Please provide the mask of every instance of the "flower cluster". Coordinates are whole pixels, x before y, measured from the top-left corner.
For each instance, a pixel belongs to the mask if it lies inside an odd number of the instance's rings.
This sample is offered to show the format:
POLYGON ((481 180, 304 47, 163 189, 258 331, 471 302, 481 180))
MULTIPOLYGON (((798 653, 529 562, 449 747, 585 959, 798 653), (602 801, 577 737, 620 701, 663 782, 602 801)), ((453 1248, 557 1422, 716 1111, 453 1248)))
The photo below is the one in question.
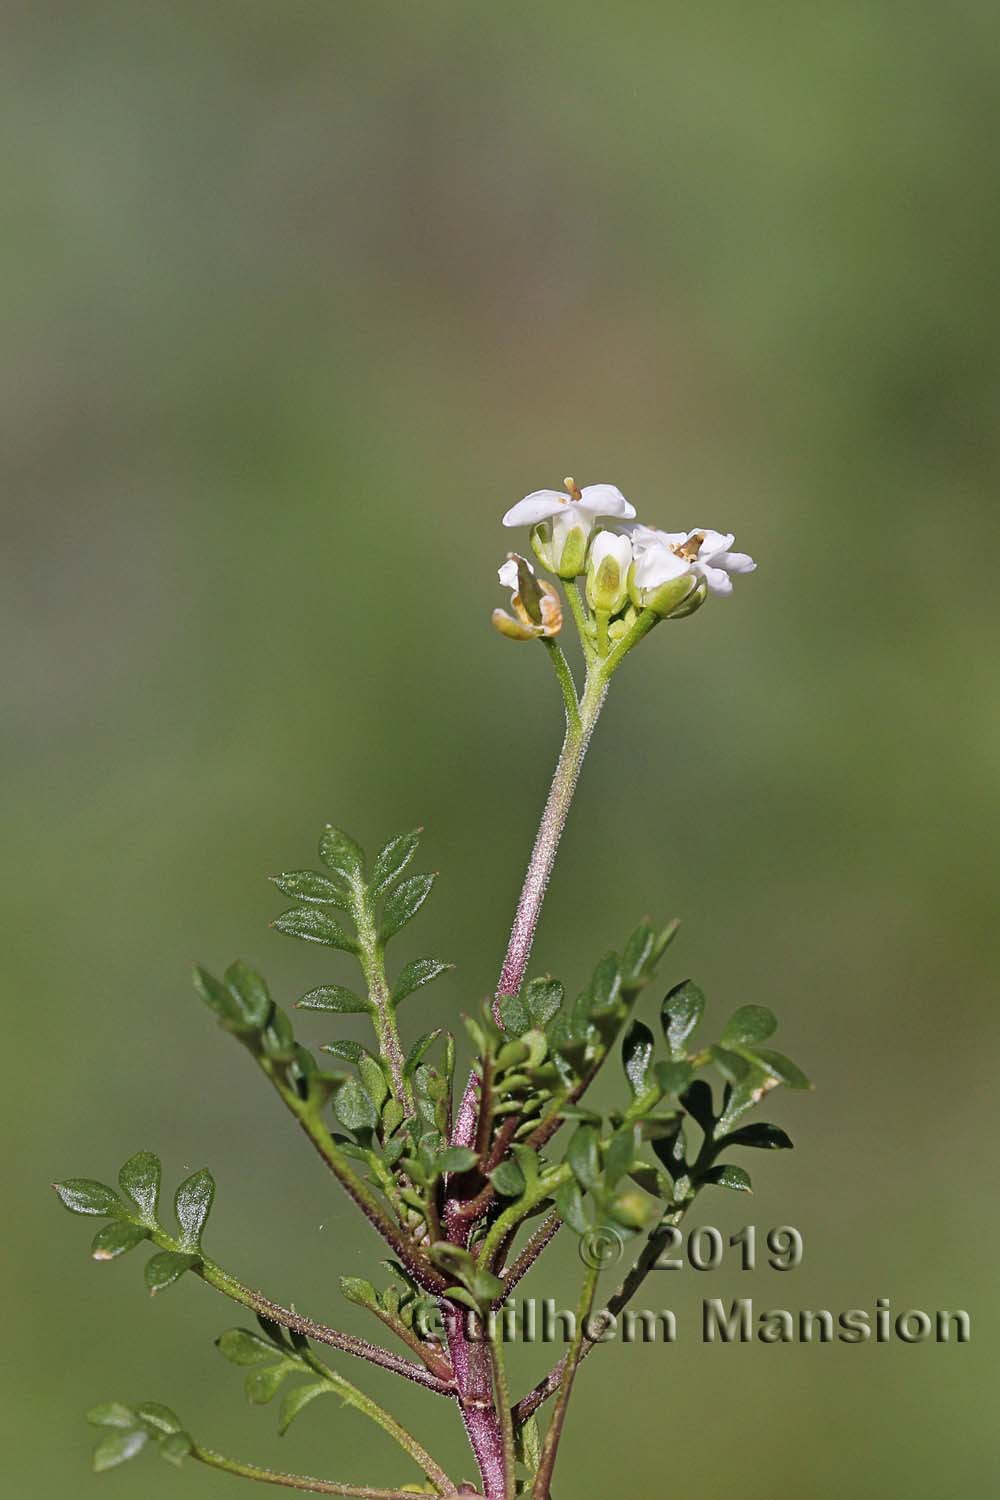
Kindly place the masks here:
MULTIPOLYGON (((749 555, 731 550, 735 536, 708 528, 667 532, 637 522, 636 511, 616 486, 602 483, 579 488, 572 478, 565 479, 566 491, 540 490, 525 497, 504 514, 503 524, 508 527, 530 526, 532 547, 543 568, 569 582, 585 576, 587 601, 599 622, 603 619, 612 639, 625 633, 641 610, 651 610, 658 618, 678 618, 693 612, 709 594, 724 596, 732 592, 732 575, 752 572, 757 565, 749 555)), ((533 576, 527 564, 513 555, 500 571, 500 581, 515 591, 513 605, 517 619, 498 609, 492 621, 502 633, 520 640, 555 634, 561 625, 557 596, 550 586, 533 582, 531 606, 525 606, 525 580, 533 576)))

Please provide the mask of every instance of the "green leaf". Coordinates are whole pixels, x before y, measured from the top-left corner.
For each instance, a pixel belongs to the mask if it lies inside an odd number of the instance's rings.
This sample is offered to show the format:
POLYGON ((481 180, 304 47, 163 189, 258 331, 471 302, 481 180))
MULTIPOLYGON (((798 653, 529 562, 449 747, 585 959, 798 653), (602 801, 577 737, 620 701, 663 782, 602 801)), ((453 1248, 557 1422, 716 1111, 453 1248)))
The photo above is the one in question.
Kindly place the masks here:
POLYGON ((633 985, 641 981, 647 964, 653 952, 655 933, 649 922, 643 921, 632 933, 625 946, 622 962, 623 976, 625 983, 633 985))
POLYGON ((221 1354, 231 1363, 238 1366, 253 1366, 274 1358, 275 1350, 273 1343, 255 1332, 235 1327, 223 1333, 215 1342, 221 1354))
POLYGON ((323 1380, 292 1389, 284 1396, 280 1410, 278 1430, 279 1436, 284 1436, 297 1415, 313 1400, 319 1396, 332 1393, 334 1388, 330 1382, 323 1380))
POLYGON ((644 1092, 648 1085, 648 1077, 654 1049, 654 1040, 652 1032, 640 1020, 633 1020, 624 1035, 622 1046, 624 1069, 633 1093, 636 1097, 644 1092))
POLYGON ((91 1252, 92 1258, 99 1261, 109 1261, 135 1248, 143 1241, 149 1237, 150 1231, 146 1226, 114 1221, 104 1225, 96 1234, 92 1243, 91 1252))
POLYGON ((511 995, 502 997, 498 1006, 501 1023, 505 1032, 510 1036, 519 1037, 531 1028, 532 1020, 525 1001, 519 996, 511 995))
POLYGON ((159 1442, 159 1452, 161 1457, 179 1467, 184 1457, 190 1454, 193 1448, 192 1440, 187 1433, 180 1431, 165 1437, 159 1442))
POLYGON ((654 1071, 657 1082, 665 1095, 673 1097, 679 1095, 686 1089, 692 1078, 693 1070, 691 1064, 685 1061, 663 1062, 655 1064, 654 1071))
POLYGON ((152 1296, 173 1284, 186 1271, 199 1263, 199 1257, 194 1254, 170 1251, 160 1251, 147 1262, 145 1269, 145 1282, 152 1296))
POLYGON ((754 1044, 766 1040, 776 1030, 777 1020, 773 1013, 767 1008, 755 1005, 746 1005, 737 1009, 728 1021, 719 1041, 725 1047, 754 1044))
POLYGON ((680 1176, 686 1173, 686 1143, 682 1121, 678 1121, 674 1127, 666 1133, 653 1138, 651 1142, 653 1151, 672 1179, 676 1180, 680 1176))
POLYGON ((705 1183, 715 1185, 737 1191, 752 1193, 752 1184, 748 1173, 740 1166, 723 1164, 711 1167, 704 1175, 703 1179, 705 1183))
POLYGON ((349 1014, 371 1013, 373 1006, 369 1001, 356 995, 351 991, 339 985, 323 985, 310 991, 295 1003, 295 1008, 307 1010, 349 1014))
POLYGON ((353 1304, 371 1309, 378 1308, 379 1304, 378 1294, 374 1286, 365 1279, 356 1277, 341 1277, 339 1282, 341 1291, 345 1298, 353 1304))
POLYGON ((498 1194, 505 1197, 517 1198, 524 1192, 526 1184, 524 1174, 516 1162, 508 1160, 500 1163, 489 1175, 492 1183, 498 1194))
POLYGON ((179 1419, 171 1409, 158 1402, 144 1402, 137 1407, 136 1414, 147 1428, 158 1434, 171 1435, 182 1432, 182 1425, 179 1419))
POLYGON ((358 1042, 348 1039, 341 1039, 335 1042, 321 1045, 319 1050, 327 1054, 355 1064, 359 1063, 362 1057, 369 1055, 364 1047, 358 1042))
POLYGON ((428 897, 436 878, 436 874, 425 874, 408 877, 388 895, 384 904, 380 937, 384 940, 391 938, 415 916, 428 897))
POLYGON ((284 913, 271 924, 274 929, 287 935, 349 953, 358 952, 357 944, 329 914, 315 907, 298 907, 284 913))
POLYGON ((92 1425, 125 1430, 130 1430, 136 1426, 138 1421, 137 1415, 130 1407, 118 1402, 107 1402, 92 1408, 86 1415, 86 1420, 92 1425))
POLYGON ((807 1090, 812 1088, 811 1082, 801 1070, 784 1055, 770 1049, 755 1048, 751 1051, 747 1048, 747 1055, 755 1062, 759 1063, 768 1074, 782 1084, 793 1089, 807 1090))
POLYGON ((159 1158, 151 1152, 141 1151, 136 1153, 125 1162, 119 1172, 119 1183, 122 1189, 135 1204, 144 1223, 152 1226, 156 1224, 161 1175, 161 1166, 159 1158))
POLYGON ((672 1057, 677 1059, 685 1056, 685 1042, 697 1025, 704 1011, 705 999, 701 990, 689 980, 685 980, 669 991, 662 1004, 661 1021, 668 1048, 672 1057))
POLYGON ((637 1126, 629 1124, 621 1126, 609 1139, 606 1146, 604 1158, 604 1175, 606 1186, 612 1188, 629 1172, 635 1160, 637 1147, 637 1126))
POLYGON ((270 878, 281 892, 294 900, 317 904, 332 904, 343 910, 350 905, 343 889, 325 876, 312 870, 300 870, 280 874, 270 878))
POLYGON ((269 1056, 279 1061, 288 1062, 295 1058, 296 1050, 293 1026, 287 1014, 277 1005, 273 1005, 268 1023, 261 1034, 261 1038, 264 1050, 269 1056))
POLYGON ((92 1216, 119 1217, 123 1211, 123 1204, 113 1189, 98 1181, 89 1179, 69 1179, 52 1185, 63 1205, 73 1213, 92 1216))
POLYGON ((722 1075, 728 1082, 737 1086, 747 1080, 753 1070, 746 1057, 738 1053, 713 1044, 709 1049, 714 1062, 722 1075))
POLYGON ((245 1379, 244 1387, 247 1398, 252 1404, 267 1404, 276 1395, 281 1384, 288 1374, 299 1367, 297 1361, 283 1360, 275 1364, 267 1367, 251 1370, 245 1379))
POLYGON ((619 997, 621 985, 621 968, 617 955, 613 952, 609 952, 599 962, 594 971, 591 982, 591 1013, 599 1013, 613 1008, 619 997))
POLYGON ((378 1113, 389 1093, 389 1088, 382 1066, 374 1057, 364 1055, 357 1061, 361 1083, 378 1113))
POLYGON ((404 1063, 404 1077, 411 1077, 421 1063, 426 1054, 437 1040, 445 1034, 441 1027, 431 1032, 423 1035, 413 1045, 404 1063))
POLYGON ((126 1431, 109 1433, 98 1445, 93 1455, 92 1466, 95 1472, 104 1472, 132 1459, 140 1453, 148 1441, 150 1435, 141 1427, 126 1431))
POLYGON ((524 993, 524 1001, 534 1027, 545 1027, 562 1006, 565 995, 564 986, 560 981, 549 976, 532 978, 528 983, 524 993))
POLYGON ((349 885, 360 881, 364 874, 364 854, 359 845, 347 834, 331 825, 327 825, 320 839, 319 852, 322 862, 335 874, 349 885))
POLYGON ((600 1179, 600 1164, 598 1148, 598 1132, 593 1126, 583 1123, 575 1130, 568 1143, 566 1154, 566 1160, 577 1180, 584 1189, 595 1189, 600 1179))
POLYGON ((452 1174, 461 1173, 468 1170, 475 1165, 478 1159, 478 1152, 471 1147, 457 1146, 447 1148, 437 1155, 434 1162, 434 1167, 437 1174, 447 1173, 452 1174))
POLYGON ((398 835, 388 841, 379 853, 374 862, 370 883, 370 890, 373 896, 379 896, 391 885, 395 882, 409 864, 418 848, 423 829, 418 828, 410 832, 398 835))
POLYGON ((743 1127, 725 1136, 723 1141, 726 1146, 735 1145, 761 1149, 793 1149, 793 1142, 784 1130, 772 1124, 761 1122, 757 1122, 743 1127))
POLYGON ((564 1222, 579 1235, 588 1234, 591 1225, 584 1208, 582 1193, 576 1180, 563 1185, 555 1195, 555 1205, 564 1222))
POLYGON ((238 960, 225 971, 224 981, 246 1025, 259 1030, 267 1023, 272 1003, 268 988, 263 978, 242 961, 238 960))
POLYGON ((204 1002, 226 1026, 239 1030, 246 1030, 247 1026, 241 1010, 226 986, 201 966, 195 966, 193 973, 194 988, 204 1002))
POLYGON ((714 1103, 711 1087, 705 1079, 697 1079, 682 1093, 680 1102, 706 1134, 711 1134, 715 1124, 714 1103))
POLYGON ((415 991, 455 968, 454 964, 443 962, 433 958, 419 958, 406 964, 400 973, 393 989, 392 1004, 397 1005, 415 991))
POLYGON ((181 1230, 181 1240, 186 1250, 199 1250, 202 1233, 212 1208, 215 1192, 215 1183, 210 1171, 206 1167, 193 1174, 178 1186, 174 1202, 175 1213, 181 1230))
POLYGON ((374 1130, 378 1122, 378 1112, 371 1098, 358 1080, 350 1078, 340 1087, 334 1096, 333 1106, 336 1117, 344 1127, 354 1132, 374 1130))
POLYGON ((661 932, 657 935, 651 956, 651 965, 658 963, 666 949, 673 941, 680 929, 681 924, 680 919, 675 918, 671 920, 661 932))

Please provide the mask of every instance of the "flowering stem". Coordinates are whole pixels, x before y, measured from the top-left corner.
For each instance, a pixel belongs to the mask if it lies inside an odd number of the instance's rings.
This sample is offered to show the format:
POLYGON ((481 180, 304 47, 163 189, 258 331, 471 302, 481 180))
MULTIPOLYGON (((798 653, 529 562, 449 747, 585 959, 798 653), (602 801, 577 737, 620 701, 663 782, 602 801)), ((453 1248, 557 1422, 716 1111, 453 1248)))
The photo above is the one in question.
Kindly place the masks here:
POLYGON ((569 722, 522 889, 496 993, 494 1010, 499 1022, 498 1006, 501 998, 519 994, 545 894, 584 758, 607 693, 608 677, 606 665, 590 672, 580 701, 578 722, 569 722))
POLYGON ((564 654, 557 640, 552 637, 540 637, 551 659, 563 696, 567 724, 568 728, 579 728, 580 716, 575 682, 564 654))

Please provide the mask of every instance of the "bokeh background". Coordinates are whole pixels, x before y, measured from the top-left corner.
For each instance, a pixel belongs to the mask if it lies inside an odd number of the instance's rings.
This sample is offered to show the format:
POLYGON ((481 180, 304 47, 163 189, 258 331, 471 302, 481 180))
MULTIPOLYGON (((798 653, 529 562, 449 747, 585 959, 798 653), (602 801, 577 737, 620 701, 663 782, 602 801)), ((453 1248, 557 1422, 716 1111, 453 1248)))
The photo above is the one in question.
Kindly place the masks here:
MULTIPOLYGON (((793 1155, 753 1157, 757 1196, 704 1195, 695 1222, 799 1226, 807 1251, 799 1271, 661 1275, 648 1296, 681 1322, 676 1347, 600 1351, 584 1370, 564 1449, 560 1499, 672 1493, 876 1497, 993 1493, 995 1456, 998 724, 996 681, 997 278, 1000 26, 992 3, 654 4, 368 3, 8 0, 3 13, 3 278, 8 315, 3 364, 4 940, 8 1192, 4 1235, 5 1492, 20 1497, 230 1495, 230 1479, 153 1460, 96 1479, 82 1413, 98 1398, 161 1399, 178 1407, 203 1441, 249 1459, 389 1485, 412 1478, 388 1443, 336 1403, 316 1405, 280 1443, 272 1409, 251 1410, 211 1339, 241 1316, 193 1279, 150 1304, 137 1257, 104 1269, 87 1260, 88 1224, 65 1217, 46 1187, 58 1175, 110 1176, 140 1146, 160 1151, 170 1179, 208 1162, 219 1182, 211 1249, 241 1277, 321 1318, 362 1330, 362 1313, 340 1305, 336 1276, 366 1271, 377 1248, 259 1080, 189 992, 189 964, 258 963, 286 999, 349 968, 267 931, 281 904, 264 875, 309 863, 320 823, 341 821, 368 843, 421 821, 440 887, 407 944, 457 961, 456 975, 407 1004, 407 1036, 443 1023, 490 991, 561 728, 544 654, 491 634, 503 510, 525 491, 575 477, 617 483, 652 522, 730 528, 761 565, 732 598, 654 636, 620 676, 586 770, 537 944, 536 961, 573 983, 647 911, 685 919, 667 976, 698 978, 719 1024, 738 1002, 769 1003, 818 1092, 778 1098, 771 1112, 797 1139, 793 1155), (968 1308, 971 1345, 704 1348, 697 1332, 701 1298, 743 1295, 763 1307, 968 1308)), ((409 1387, 397 1404, 457 1472, 470 1472, 454 1413, 409 1387)), ((577 1269, 568 1243, 527 1290, 570 1298, 577 1269)), ((527 1385, 546 1353, 519 1350, 513 1378, 527 1385)), ((336 1028, 318 1017, 302 1033, 318 1043, 336 1028)))

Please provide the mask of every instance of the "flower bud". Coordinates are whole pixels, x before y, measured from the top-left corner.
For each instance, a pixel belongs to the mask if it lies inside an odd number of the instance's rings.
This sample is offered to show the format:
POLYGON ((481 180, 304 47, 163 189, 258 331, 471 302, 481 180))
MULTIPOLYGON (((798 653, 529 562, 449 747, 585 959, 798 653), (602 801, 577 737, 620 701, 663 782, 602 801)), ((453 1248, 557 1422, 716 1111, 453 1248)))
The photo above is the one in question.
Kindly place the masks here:
POLYGON ((680 617, 680 608, 687 603, 693 594, 701 594, 697 602, 682 612, 689 613, 704 600, 705 588, 689 573, 670 579, 655 587, 641 588, 635 582, 635 567, 629 574, 628 592, 632 602, 637 608, 653 610, 660 618, 680 617))
POLYGON ((627 596, 627 584, 632 558, 632 546, 629 537, 616 535, 607 531, 600 531, 596 537, 591 548, 588 566, 586 589, 588 601, 592 609, 612 615, 617 614, 625 604, 627 596))
POLYGON ((589 530, 582 526, 561 527, 558 535, 548 522, 543 521, 532 528, 530 539, 535 555, 546 569, 565 580, 575 579, 585 571, 589 530))

